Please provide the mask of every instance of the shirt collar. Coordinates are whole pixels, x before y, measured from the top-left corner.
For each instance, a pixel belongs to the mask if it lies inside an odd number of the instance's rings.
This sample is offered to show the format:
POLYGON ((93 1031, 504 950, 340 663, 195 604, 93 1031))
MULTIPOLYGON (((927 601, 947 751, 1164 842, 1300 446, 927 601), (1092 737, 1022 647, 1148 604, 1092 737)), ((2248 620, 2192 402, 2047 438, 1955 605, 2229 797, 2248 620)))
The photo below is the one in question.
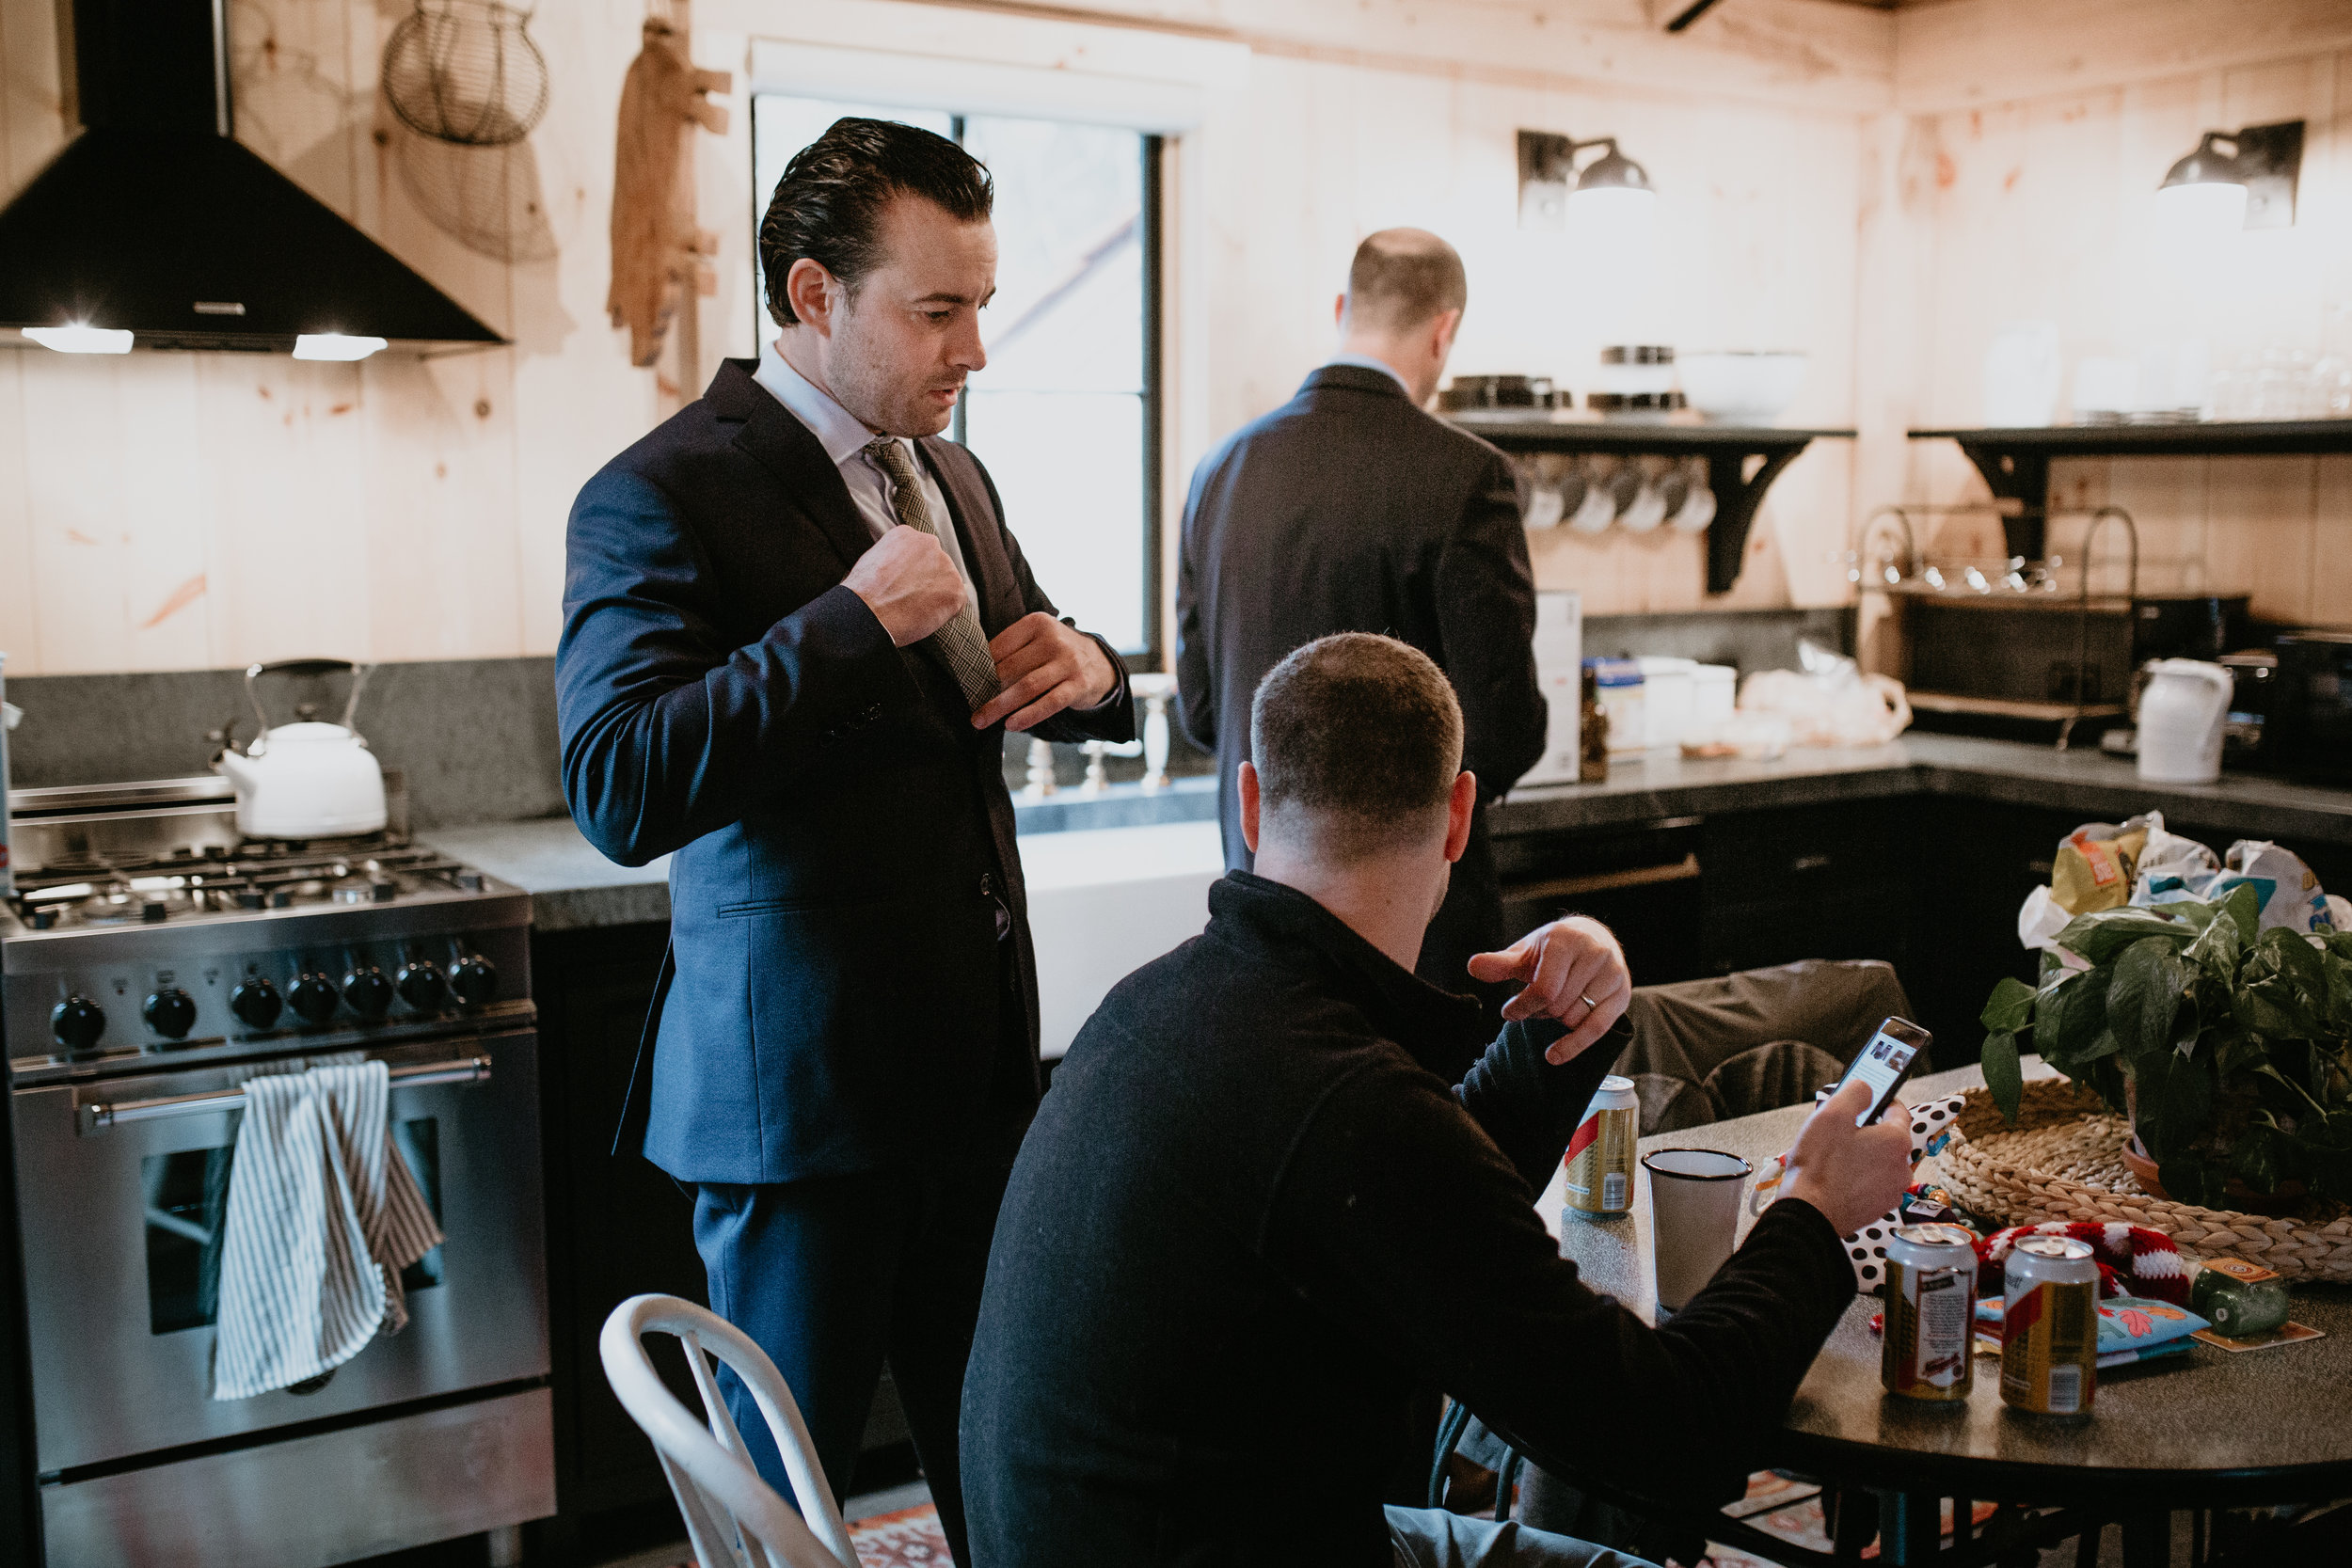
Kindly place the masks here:
POLYGON ((1250 872, 1232 871, 1209 889, 1211 923, 1251 946, 1301 946, 1320 959, 1333 982, 1332 994, 1359 1007, 1375 1031, 1404 1048, 1421 1065, 1451 1080, 1454 1072, 1438 1065, 1486 1042, 1480 1005, 1474 998, 1448 993, 1404 968, 1304 892, 1250 872))
POLYGON ((1391 377, 1406 394, 1409 401, 1415 401, 1412 389, 1402 375, 1394 367, 1373 356, 1343 352, 1335 355, 1326 361, 1326 367, 1343 366, 1376 371, 1391 377))
POLYGON ((842 407, 833 397, 805 378, 786 360, 772 339, 762 345, 755 379, 817 436, 827 456, 839 467, 860 454, 875 436, 866 424, 842 407))

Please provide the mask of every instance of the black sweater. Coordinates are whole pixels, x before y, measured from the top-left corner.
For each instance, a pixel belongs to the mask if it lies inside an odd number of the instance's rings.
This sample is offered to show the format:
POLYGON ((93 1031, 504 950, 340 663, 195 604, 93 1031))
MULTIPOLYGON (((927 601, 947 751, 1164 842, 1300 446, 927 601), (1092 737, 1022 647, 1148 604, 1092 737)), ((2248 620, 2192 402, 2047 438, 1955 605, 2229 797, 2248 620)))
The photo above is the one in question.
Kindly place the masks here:
POLYGON ((1559 1027, 1510 1025, 1453 1089, 1420 1063, 1460 1052, 1477 1007, 1414 978, 1302 893, 1235 872, 1212 888, 1206 932, 1123 980, 1077 1037, 1022 1148, 998 1223, 962 1407, 962 1478, 974 1555, 981 1568, 1100 1568, 1103 1564, 1391 1563, 1379 1487, 1406 1452, 1411 1387, 1426 1379, 1544 1451, 1661 1494, 1732 1496, 1754 1437, 1777 1420, 1854 1291, 1840 1242, 1818 1211, 1788 1199, 1766 1212, 1737 1256, 1671 1325, 1658 1330, 1579 1281, 1533 1208, 1623 1034, 1554 1069, 1541 1058, 1559 1027))

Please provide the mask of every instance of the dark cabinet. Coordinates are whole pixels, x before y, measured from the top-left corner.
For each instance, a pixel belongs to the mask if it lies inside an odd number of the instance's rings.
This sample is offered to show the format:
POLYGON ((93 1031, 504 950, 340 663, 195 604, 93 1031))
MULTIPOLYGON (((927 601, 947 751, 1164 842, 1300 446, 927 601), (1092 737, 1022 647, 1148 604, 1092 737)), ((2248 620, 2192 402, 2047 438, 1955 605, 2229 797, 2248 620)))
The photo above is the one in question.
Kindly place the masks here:
POLYGON ((1881 800, 1709 816, 1706 820, 1702 858, 1706 896, 1700 942, 1710 973, 1724 974, 1807 958, 1874 958, 1892 962, 1907 980, 1911 966, 1910 911, 1915 877, 1906 845, 1905 818, 1916 818, 1915 802, 1881 800))
MULTIPOLYGON (((691 1239, 691 1201, 663 1173, 639 1157, 613 1158, 612 1138, 669 932, 665 924, 537 935, 532 955, 543 1039, 542 1083, 560 1523, 576 1541, 582 1517, 642 1505, 663 1506, 669 1493, 651 1447, 609 1390, 598 1354, 597 1337, 612 1307, 632 1295, 658 1291, 706 1303, 705 1274, 691 1239)), ((681 1359, 675 1369, 683 1398, 694 1402, 681 1359)))
POLYGON ((1504 906, 1505 928, 1514 940, 1548 921, 1577 913, 1599 919, 1616 934, 1637 984, 1699 978, 1709 972, 1699 938, 1705 910, 1702 883, 1703 823, 1693 816, 1589 832, 1498 836, 1494 845, 1504 906))

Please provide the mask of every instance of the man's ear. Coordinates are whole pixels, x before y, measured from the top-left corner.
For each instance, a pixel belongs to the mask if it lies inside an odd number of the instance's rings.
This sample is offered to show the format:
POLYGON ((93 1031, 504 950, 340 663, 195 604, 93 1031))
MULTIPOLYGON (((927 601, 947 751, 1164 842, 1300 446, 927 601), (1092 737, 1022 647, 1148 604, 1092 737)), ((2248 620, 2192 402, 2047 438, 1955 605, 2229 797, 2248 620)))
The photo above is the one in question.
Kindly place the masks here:
POLYGON ((1251 762, 1244 759, 1239 765, 1237 781, 1240 796, 1240 817, 1242 833, 1247 847, 1253 856, 1259 851, 1261 792, 1259 777, 1251 762))
POLYGON ((808 256, 794 260, 786 280, 786 296, 799 321, 824 336, 830 337, 833 325, 834 307, 838 295, 833 277, 821 263, 808 256))
POLYGON ((1343 328, 1345 324, 1347 297, 1346 293, 1343 292, 1335 295, 1334 308, 1334 325, 1343 328))
POLYGON ((1476 779, 1473 773, 1464 769, 1456 775, 1448 801, 1448 825, 1443 855, 1448 863, 1457 863, 1466 849, 1478 801, 1476 779))
POLYGON ((1432 355, 1440 366, 1446 361, 1456 336, 1463 313, 1460 307, 1438 313, 1433 325, 1430 343, 1432 355))

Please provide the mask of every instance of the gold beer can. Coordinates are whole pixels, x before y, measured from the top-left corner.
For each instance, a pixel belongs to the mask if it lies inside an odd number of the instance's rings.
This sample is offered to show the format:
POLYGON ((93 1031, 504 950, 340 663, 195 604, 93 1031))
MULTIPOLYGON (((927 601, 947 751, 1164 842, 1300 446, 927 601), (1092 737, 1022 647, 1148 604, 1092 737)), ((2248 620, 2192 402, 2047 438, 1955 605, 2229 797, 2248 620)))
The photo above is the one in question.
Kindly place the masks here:
POLYGON ((1947 1223, 1897 1227, 1887 1243, 1882 1378, 1887 1391, 1907 1398, 1930 1401, 1965 1401, 1973 1383, 1974 1311, 1977 1259, 1969 1232, 1947 1223))
POLYGON ((1632 1203, 1633 1169, 1638 1134, 1639 1101, 1631 1079, 1617 1075, 1604 1077, 1565 1152, 1565 1211, 1600 1219, 1629 1213, 1632 1203))
POLYGON ((2042 1415, 2074 1416, 2089 1414, 2095 1395, 2097 1343, 2096 1297, 2099 1275, 2091 1247, 2086 1243, 2062 1236, 2028 1236, 2016 1243, 2006 1263, 2001 1398, 2013 1408, 2042 1415))

